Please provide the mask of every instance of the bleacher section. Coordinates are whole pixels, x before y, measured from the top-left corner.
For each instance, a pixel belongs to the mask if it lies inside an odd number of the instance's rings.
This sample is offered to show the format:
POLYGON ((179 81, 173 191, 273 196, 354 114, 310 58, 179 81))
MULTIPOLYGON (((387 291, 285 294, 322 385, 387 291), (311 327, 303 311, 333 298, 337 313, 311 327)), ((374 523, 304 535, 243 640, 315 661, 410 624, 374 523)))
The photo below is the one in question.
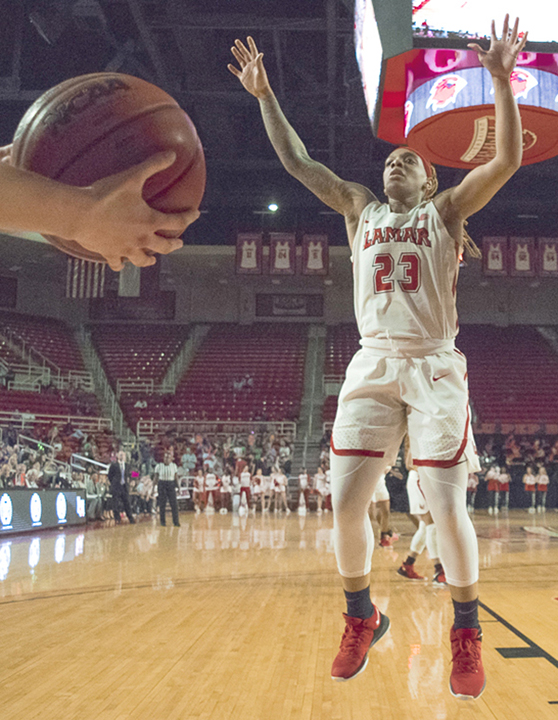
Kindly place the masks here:
POLYGON ((0 316, 0 334, 14 334, 37 352, 42 354, 45 358, 65 372, 73 371, 84 372, 85 368, 81 353, 71 330, 63 323, 57 320, 46 318, 41 318, 19 315, 0 316))
POLYGON ((146 397, 147 408, 135 408, 137 397, 121 398, 127 416, 133 419, 132 428, 139 419, 170 420, 226 420, 235 421, 258 420, 293 420, 298 418, 303 387, 308 328, 302 325, 257 324, 249 327, 236 325, 220 324, 212 327, 204 340, 187 372, 178 385, 174 395, 155 395, 146 397), (245 378, 244 387, 239 388, 245 378))
POLYGON ((187 326, 164 326, 151 324, 140 326, 111 325, 107 326, 95 326, 92 330, 92 338, 106 374, 115 390, 118 380, 128 380, 160 382, 187 337, 187 326))
POLYGON ((100 414, 90 377, 86 370, 78 344, 71 329, 62 322, 54 319, 21 315, 13 313, 0 314, 0 358, 3 362, 2 388, 0 394, 0 412, 4 418, 11 413, 23 413, 28 415, 73 416, 92 416, 100 414))
POLYGON ((470 395, 480 423, 499 423, 539 425, 556 424, 558 420, 558 357, 548 343, 534 327, 516 326, 502 328, 490 326, 462 326, 456 342, 457 347, 466 354, 468 362, 470 395))
MULTIPOLYGON (((356 325, 341 325, 328 327, 326 339, 326 352, 324 373, 327 391, 328 385, 332 385, 344 379, 346 368, 353 356, 360 347, 359 342, 360 337, 356 325), (328 379, 335 381, 328 384, 328 379)), ((335 418, 338 398, 337 394, 327 394, 323 408, 323 423, 332 423, 335 418)))

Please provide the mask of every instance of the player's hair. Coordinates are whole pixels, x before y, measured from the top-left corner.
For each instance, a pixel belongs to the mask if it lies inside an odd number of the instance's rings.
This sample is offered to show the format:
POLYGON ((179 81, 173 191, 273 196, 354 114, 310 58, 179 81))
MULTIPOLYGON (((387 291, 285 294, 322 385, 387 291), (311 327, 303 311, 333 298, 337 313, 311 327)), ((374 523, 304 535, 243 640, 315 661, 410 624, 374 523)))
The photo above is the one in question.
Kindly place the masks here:
MULTIPOLYGON (((481 251, 472 238, 471 238, 466 229, 467 221, 465 220, 464 222, 462 243, 463 251, 470 257, 480 259, 482 255, 481 251)), ((437 193, 439 184, 436 169, 434 165, 431 165, 431 173, 430 178, 432 181, 430 186, 423 199, 425 200, 431 200, 437 193)))

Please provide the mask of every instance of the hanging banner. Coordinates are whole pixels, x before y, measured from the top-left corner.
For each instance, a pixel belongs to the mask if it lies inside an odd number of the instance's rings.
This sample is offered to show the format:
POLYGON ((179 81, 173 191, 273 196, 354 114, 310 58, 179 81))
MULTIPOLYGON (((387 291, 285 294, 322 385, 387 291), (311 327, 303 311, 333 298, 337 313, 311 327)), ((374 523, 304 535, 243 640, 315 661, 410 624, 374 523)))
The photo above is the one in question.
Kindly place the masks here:
POLYGON ((103 263, 99 263, 73 257, 67 257, 66 298, 79 299, 100 298, 104 297, 105 275, 106 265, 103 263))
POLYGON ((270 274, 295 275, 296 250, 295 233, 270 233, 270 259, 269 270, 270 274))
POLYGON ((536 254, 535 247, 535 241, 533 237, 510 237, 509 248, 510 270, 510 275, 518 277, 531 277, 535 275, 536 254))
POLYGON ((236 265, 236 272, 239 274, 261 274, 262 270, 262 233, 238 233, 237 238, 236 265))
POLYGON ((543 277, 558 277, 558 238, 538 238, 538 264, 538 274, 543 277))
POLYGON ((303 234, 302 251, 302 272, 306 275, 327 275, 329 270, 329 244, 327 235, 315 235, 303 234))
POLYGON ((507 237, 483 237, 483 270, 485 275, 490 276, 506 276, 508 273, 507 267, 508 261, 508 241, 507 237))

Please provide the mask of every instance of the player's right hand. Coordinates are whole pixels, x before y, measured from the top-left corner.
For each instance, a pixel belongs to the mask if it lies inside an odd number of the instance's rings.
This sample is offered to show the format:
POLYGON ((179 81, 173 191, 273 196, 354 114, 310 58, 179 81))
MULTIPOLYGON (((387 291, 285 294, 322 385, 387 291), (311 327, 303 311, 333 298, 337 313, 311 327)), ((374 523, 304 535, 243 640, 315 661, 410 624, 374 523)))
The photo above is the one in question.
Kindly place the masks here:
POLYGON ((156 154, 142 163, 118 174, 100 180, 84 190, 90 198, 89 210, 84 213, 73 239, 85 248, 103 256, 113 271, 121 270, 126 259, 140 267, 152 265, 156 262, 154 254, 168 254, 181 247, 183 243, 180 237, 187 227, 198 219, 200 212, 194 209, 175 213, 164 213, 151 208, 142 197, 142 189, 148 178, 172 165, 176 158, 175 152, 170 151, 156 154))
POLYGON ((240 69, 231 64, 227 66, 230 72, 238 78, 246 90, 258 98, 262 97, 270 93, 271 89, 265 68, 263 64, 263 53, 259 53, 255 42, 251 36, 247 36, 248 49, 240 39, 235 40, 235 46, 231 47, 231 51, 239 65, 240 69))

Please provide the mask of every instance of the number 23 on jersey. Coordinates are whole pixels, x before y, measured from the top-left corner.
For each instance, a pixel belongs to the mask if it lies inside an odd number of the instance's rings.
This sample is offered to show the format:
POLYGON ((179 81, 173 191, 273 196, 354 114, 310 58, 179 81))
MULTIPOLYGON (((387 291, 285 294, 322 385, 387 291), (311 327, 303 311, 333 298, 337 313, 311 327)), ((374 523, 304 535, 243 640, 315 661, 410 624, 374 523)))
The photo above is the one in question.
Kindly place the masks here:
POLYGON ((382 253, 375 256, 373 264, 375 269, 374 274, 374 293, 379 294, 393 292, 398 286, 403 292, 412 293, 416 293, 420 289, 421 281, 421 259, 417 253, 413 252, 407 252, 401 254, 396 262, 392 254, 388 253, 382 253))

